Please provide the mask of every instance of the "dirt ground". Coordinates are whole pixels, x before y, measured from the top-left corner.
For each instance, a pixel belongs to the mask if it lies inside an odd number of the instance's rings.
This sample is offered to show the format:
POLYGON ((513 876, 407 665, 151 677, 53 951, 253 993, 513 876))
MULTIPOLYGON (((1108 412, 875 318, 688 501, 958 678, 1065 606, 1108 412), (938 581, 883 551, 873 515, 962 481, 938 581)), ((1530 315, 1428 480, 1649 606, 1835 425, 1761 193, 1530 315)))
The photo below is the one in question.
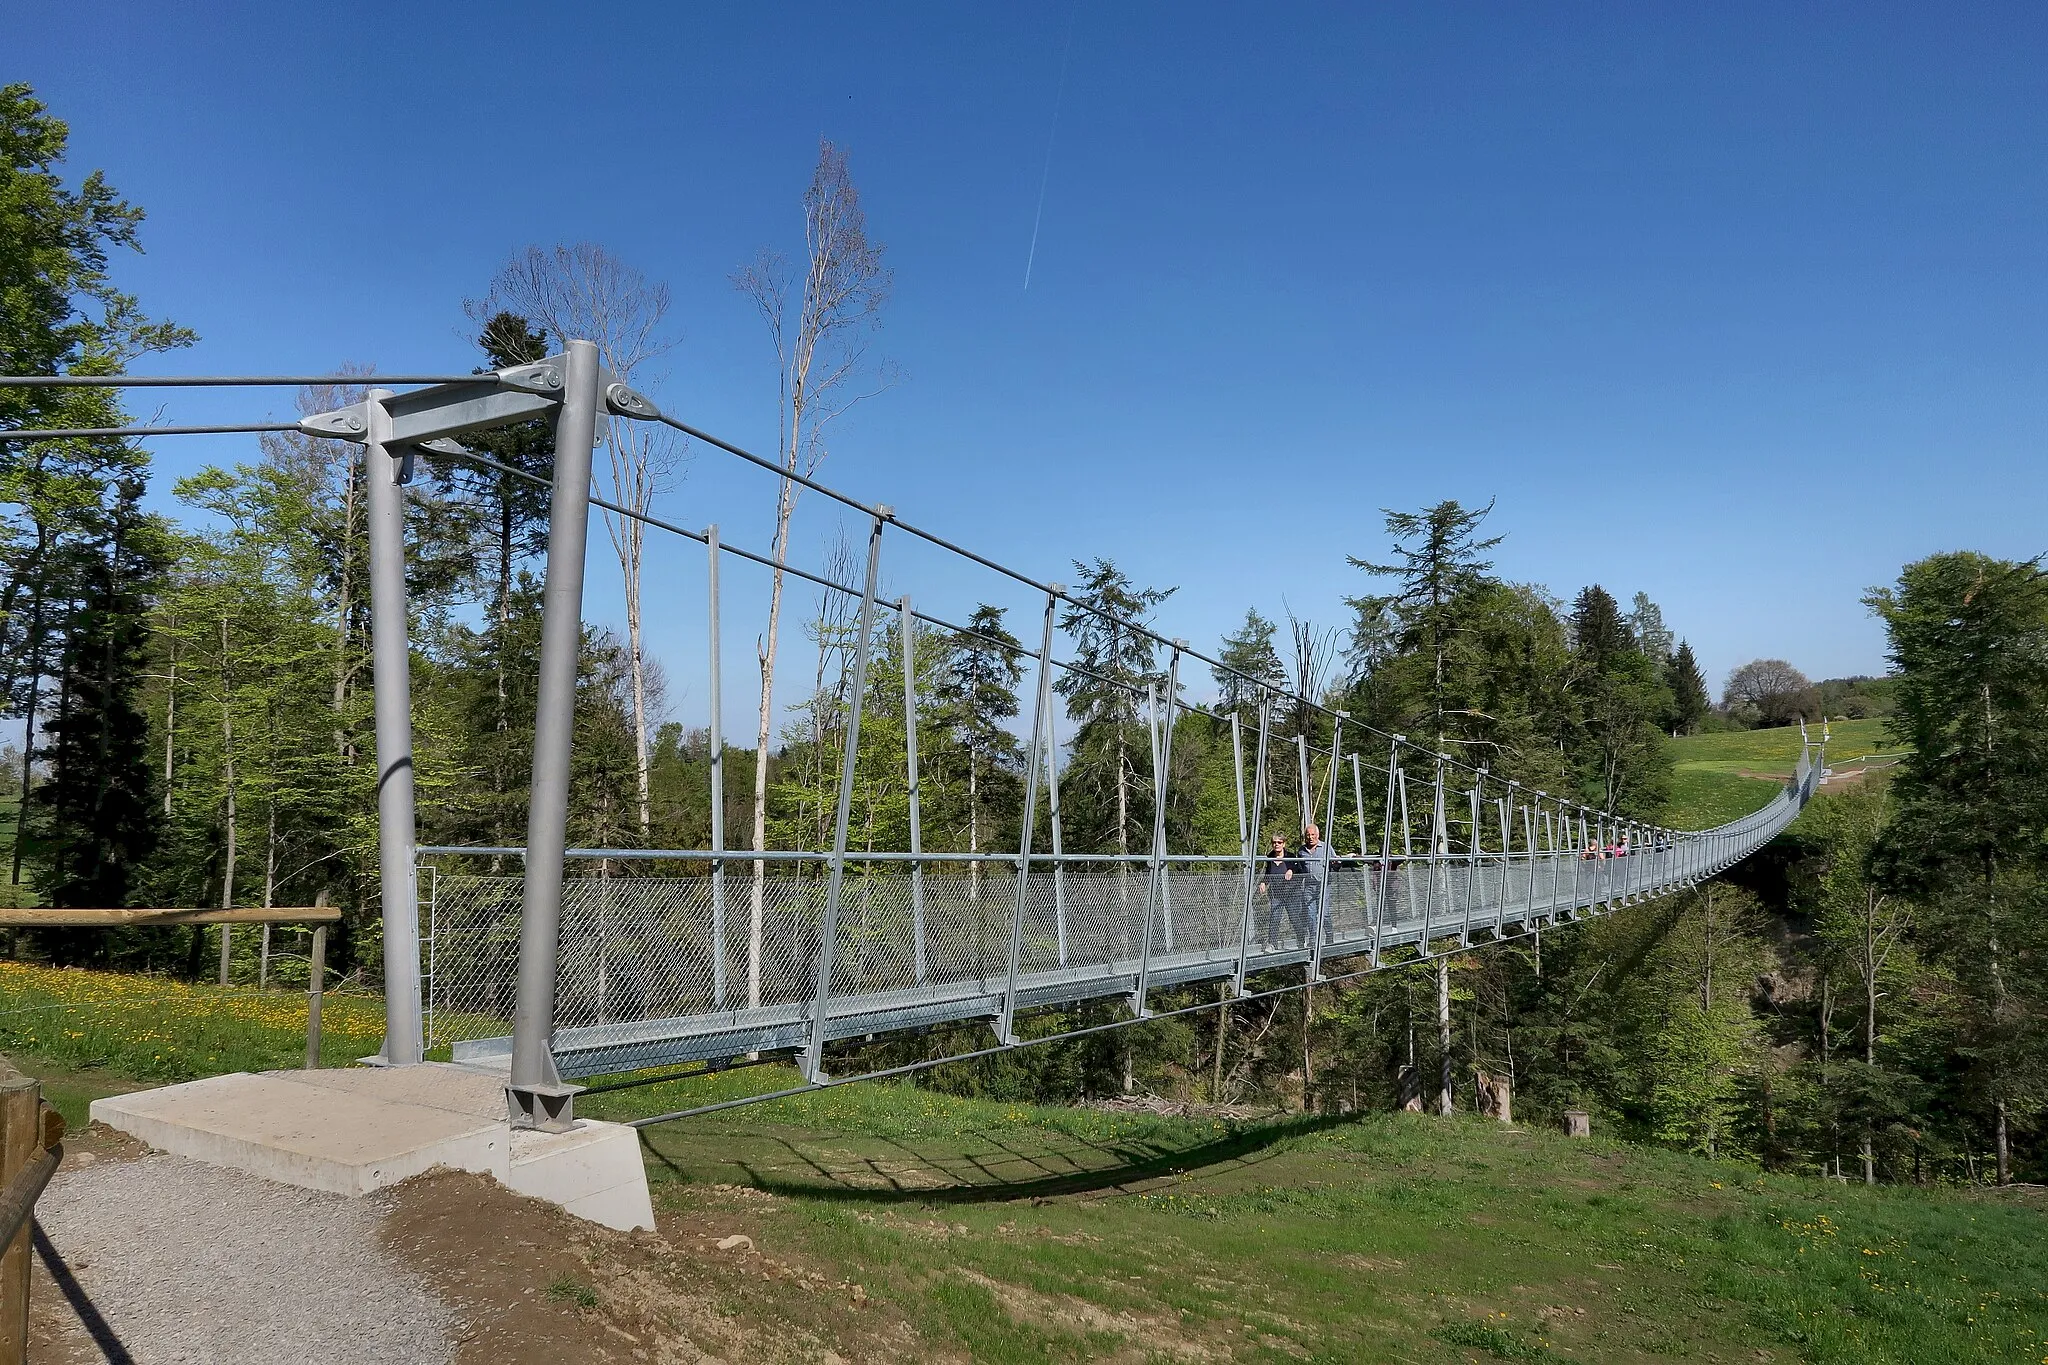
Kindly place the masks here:
POLYGON ((773 1199, 752 1189, 718 1189, 687 1214, 657 1209, 658 1232, 623 1234, 593 1226, 478 1176, 442 1171, 400 1186, 398 1208, 382 1225, 387 1246, 408 1260, 457 1312, 465 1327, 458 1348, 460 1365, 552 1365, 563 1360, 672 1363, 781 1362, 834 1365, 850 1362, 949 1359, 929 1352, 904 1323, 869 1299, 862 1285, 826 1278, 794 1248, 763 1247, 757 1219, 773 1199))
MULTIPOLYGON (((376 1197, 387 1210, 376 1223, 378 1239, 451 1309, 460 1325, 453 1359, 461 1365, 558 1365, 561 1361, 642 1362, 658 1365, 769 1362, 773 1365, 851 1365, 855 1362, 960 1360, 965 1357, 929 1350, 899 1318, 870 1299, 862 1286, 822 1275, 797 1249, 771 1246, 759 1224, 776 1200, 755 1190, 735 1187, 695 1190, 689 1211, 657 1210, 658 1232, 618 1233, 572 1218, 553 1206, 517 1195, 483 1176, 437 1170, 376 1197)), ((66 1257, 45 1239, 32 1274, 30 1360, 39 1365, 100 1365, 162 1358, 145 1342, 120 1340, 79 1282, 87 1262, 66 1257)), ((132 1161, 148 1152, 144 1145, 96 1125, 66 1139, 65 1167, 75 1171, 100 1163, 132 1161)), ((193 1311, 217 1312, 234 1302, 230 1285, 221 1300, 193 1311)))
MULTIPOLYGON (((116 1342, 77 1283, 74 1273, 87 1267, 67 1262, 38 1227, 31 1274, 28 1360, 34 1365, 98 1365, 102 1362, 121 1362, 127 1358, 124 1349, 116 1342)), ((144 1144, 96 1123, 87 1129, 65 1134, 62 1169, 76 1170, 103 1162, 133 1160, 149 1151, 144 1144)))

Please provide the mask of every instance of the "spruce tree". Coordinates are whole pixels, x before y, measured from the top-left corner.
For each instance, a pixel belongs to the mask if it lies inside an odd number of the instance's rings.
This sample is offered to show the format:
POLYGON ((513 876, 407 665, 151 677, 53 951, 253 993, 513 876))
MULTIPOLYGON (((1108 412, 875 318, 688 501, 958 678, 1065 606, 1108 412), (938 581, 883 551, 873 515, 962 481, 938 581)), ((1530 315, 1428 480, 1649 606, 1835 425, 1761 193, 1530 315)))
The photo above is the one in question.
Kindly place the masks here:
POLYGON ((1636 648, 1636 638, 1620 613, 1616 599, 1596 583, 1583 589, 1575 601, 1571 621, 1572 644, 1575 651, 1589 667, 1606 670, 1621 653, 1636 648))
POLYGON ((1211 669, 1220 689, 1219 706, 1223 711, 1236 711, 1249 706, 1255 699, 1259 683, 1277 687, 1285 683, 1285 672, 1274 642, 1278 626, 1253 608, 1247 610, 1244 621, 1238 630, 1223 637, 1220 660, 1224 667, 1211 669))
POLYGON ((2048 996, 2048 939, 2039 910, 2048 810, 2048 587, 2037 561, 2012 562, 1968 552, 1936 555, 1907 566, 1895 587, 1875 591, 1865 600, 1886 625, 1897 682, 1893 732, 1912 747, 1894 779, 1897 810, 1869 856, 1874 881, 1882 890, 1914 896, 1923 903, 1930 937, 1957 978, 1964 999, 1965 1035, 1957 1049, 1969 1072, 1973 1107, 1991 1131, 2000 1183, 2010 1179, 2011 1129, 2042 1111, 2048 1090, 2048 1028, 2038 1004, 2048 996))
POLYGON ((1483 508, 1468 510, 1452 499, 1412 513, 1383 510, 1386 532, 1394 541, 1394 561, 1380 564, 1349 556, 1348 563, 1374 576, 1394 579, 1398 589, 1391 594, 1346 599, 1362 620, 1387 611, 1400 623, 1402 649, 1423 651, 1429 662, 1428 705, 1422 719, 1439 740, 1445 735, 1449 709, 1448 660, 1461 626, 1459 601, 1471 589, 1483 583, 1493 564, 1483 555, 1501 543, 1504 537, 1479 538, 1479 529, 1494 507, 1491 501, 1483 508))
MULTIPOLYGON (((965 769, 968 852, 984 852, 997 828, 997 819, 1014 811, 1018 803, 1017 780, 1024 749, 1007 725, 1021 711, 1016 690, 1023 676, 1022 645, 1004 624, 1004 609, 983 604, 971 615, 967 631, 952 636, 936 699, 945 725, 953 732, 951 749, 965 769)), ((979 886, 980 864, 972 864, 970 877, 979 886)), ((944 753, 926 759, 943 761, 944 753)))
POLYGON ((101 541, 90 558, 63 664, 64 713, 48 727, 54 780, 35 795, 43 836, 36 852, 38 888, 48 903, 61 906, 121 907, 128 903, 140 864, 153 851, 159 835, 160 811, 147 751, 148 733, 142 704, 151 598, 166 566, 164 541, 155 522, 140 511, 141 480, 127 479, 118 484, 101 541))
POLYGON ((1139 588, 1107 558, 1074 563, 1079 580, 1074 595, 1080 604, 1066 609, 1059 622, 1074 642, 1074 661, 1082 671, 1061 672, 1053 684, 1079 728, 1074 737, 1068 787, 1074 809, 1068 824, 1078 844, 1129 853, 1134 835, 1151 812, 1134 809, 1133 787, 1150 781, 1149 761, 1141 765, 1144 692, 1148 684, 1163 682, 1157 670, 1155 641, 1133 625, 1142 623, 1175 589, 1139 588))
POLYGON ((1710 710, 1710 697, 1705 680, 1688 642, 1682 640, 1666 669, 1666 684, 1673 697, 1671 716, 1673 734, 1690 734, 1696 731, 1710 710))
POLYGON ((1605 809, 1653 818, 1662 811, 1671 763, 1661 739, 1659 721, 1672 708, 1659 665, 1641 652, 1612 595, 1596 584, 1579 593, 1572 612, 1571 637, 1584 738, 1576 753, 1580 791, 1586 800, 1605 809))

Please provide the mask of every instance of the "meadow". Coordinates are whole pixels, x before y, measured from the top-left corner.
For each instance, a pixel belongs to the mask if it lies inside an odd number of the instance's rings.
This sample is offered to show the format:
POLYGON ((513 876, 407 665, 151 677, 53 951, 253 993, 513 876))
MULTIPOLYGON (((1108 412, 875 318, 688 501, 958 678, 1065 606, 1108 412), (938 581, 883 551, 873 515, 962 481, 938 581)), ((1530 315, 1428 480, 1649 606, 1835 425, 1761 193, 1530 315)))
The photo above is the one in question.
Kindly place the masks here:
MULTIPOLYGON (((1702 829, 1737 819, 1765 805, 1796 768, 1802 742, 1798 726, 1694 735, 1665 740, 1674 765, 1664 821, 1676 829, 1702 829)), ((1897 746, 1890 742, 1883 719, 1832 722, 1827 750, 1828 766, 1837 769, 1860 766, 1863 760, 1897 754, 1897 746)), ((1809 731, 1815 739, 1821 734, 1817 727, 1809 731)))
MULTIPOLYGON (((304 993, 188 984, 157 977, 0 961, 0 1051, 42 1059, 69 1073, 101 1071, 133 1081, 165 1083, 236 1071, 299 1066, 304 1062, 307 1003, 304 993)), ((329 993, 323 1000, 322 1058, 325 1065, 345 1065, 376 1051, 385 1031, 382 997, 329 993)))
MULTIPOLYGON (((1291 1115, 1241 1122, 958 1100, 903 1085, 861 1084, 642 1130, 658 1204, 679 1220, 745 1229, 772 1256, 793 1256, 889 1305, 928 1345, 989 1362, 1099 1359, 1295 1361, 1803 1360, 1818 1363, 2042 1360, 2048 1353, 2048 1224, 2026 1195, 1853 1186, 1766 1174, 1748 1165, 1462 1118, 1291 1115)), ((790 1083, 769 1069, 590 1097, 584 1111, 623 1119, 790 1083)))
MULTIPOLYGON (((670 1238, 745 1232, 774 1264, 799 1268, 774 1284, 734 1267, 717 1303, 766 1333, 819 1332, 857 1359, 884 1314, 901 1335, 888 1358, 988 1361, 1511 1361, 1792 1360, 1838 1362, 2048 1361, 2048 1216, 2036 1192, 1855 1186, 1765 1173, 1745 1164, 1481 1121, 1394 1114, 1218 1118, 968 1100, 894 1083, 858 1083, 642 1129, 648 1171, 670 1238), (815 1284, 852 1286, 846 1299, 818 1296, 815 1284)), ((0 1042, 76 1124, 93 1096, 214 1072, 300 1064, 304 996, 196 987, 131 976, 0 963, 0 1042)), ((793 1072, 768 1066, 584 1097, 580 1113, 627 1120, 792 1085, 793 1072)), ((375 999, 330 997, 327 1062, 338 1065, 374 1049, 383 1023, 375 999)), ((676 1280, 674 1294, 707 1292, 701 1281, 676 1280)))

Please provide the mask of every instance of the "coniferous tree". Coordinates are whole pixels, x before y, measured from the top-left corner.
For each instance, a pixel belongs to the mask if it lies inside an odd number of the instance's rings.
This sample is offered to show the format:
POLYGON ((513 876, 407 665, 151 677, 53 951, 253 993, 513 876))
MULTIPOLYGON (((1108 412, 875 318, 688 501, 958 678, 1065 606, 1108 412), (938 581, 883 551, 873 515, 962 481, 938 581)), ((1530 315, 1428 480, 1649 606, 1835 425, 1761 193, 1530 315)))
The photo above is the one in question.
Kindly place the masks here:
POLYGON ((1573 606, 1571 630, 1584 737, 1577 759, 1582 796, 1602 809, 1653 818, 1662 811, 1670 762, 1663 745, 1658 722, 1671 708, 1659 665, 1641 652, 1613 597, 1596 584, 1581 591, 1573 606))
MULTIPOLYGON (((941 672, 936 698, 942 723, 951 730, 952 749, 964 770, 964 786, 967 852, 985 852, 997 830, 1014 818, 1020 801, 1018 781, 1024 751, 1008 725, 1021 711, 1016 690, 1023 677, 1022 645, 1004 624, 1004 609, 983 604, 971 615, 967 630, 950 638, 948 659, 941 672)), ((970 863, 970 883, 978 892, 981 865, 970 863)))
POLYGON ((1132 625, 1143 623, 1175 589, 1139 588, 1108 559, 1074 563, 1079 582, 1075 595, 1080 604, 1061 613, 1060 625, 1075 642, 1074 661, 1087 672, 1064 672, 1052 684, 1066 700, 1068 715, 1079 727, 1071 743, 1072 760, 1064 789, 1073 810, 1066 823, 1078 848, 1094 847, 1128 853, 1151 813, 1137 809, 1133 796, 1139 786, 1150 789, 1149 763, 1142 765, 1145 687, 1160 684, 1154 640, 1132 625))
POLYGON ((1255 701, 1260 682, 1276 688, 1285 684, 1286 674, 1274 642, 1277 631, 1277 625, 1253 608, 1247 610, 1244 621, 1237 631, 1224 637, 1219 658, 1224 667, 1211 669, 1220 690, 1219 707, 1226 711, 1241 711, 1255 701))
MULTIPOLYGON (((27 84, 0 85, 0 373, 23 375, 112 375, 139 354, 190 344, 189 331, 146 317, 134 297, 117 289, 108 270, 116 248, 138 249, 142 210, 122 199, 97 171, 73 189, 58 172, 68 149, 68 126, 48 112, 27 84)), ((0 502, 18 510, 0 517, 0 712, 21 718, 24 783, 34 764, 37 719, 51 703, 44 681, 70 651, 63 625, 74 620, 76 543, 101 516, 121 479, 142 477, 147 462, 139 450, 117 441, 0 443, 0 502)), ((23 389, 0 390, 0 428, 121 426, 122 412, 108 389, 23 389)), ((12 881, 20 878, 25 822, 17 824, 12 881)))
POLYGON ((1581 662, 1594 669, 1603 671, 1611 667, 1621 654, 1636 649, 1637 639, 1620 613, 1614 597, 1597 584, 1583 589, 1574 602, 1571 623, 1572 645, 1581 662))
POLYGON ((88 558, 75 625, 69 634, 63 667, 66 708, 49 733, 54 781, 38 793, 36 807, 45 831, 38 853, 37 884, 45 900, 52 905, 118 907, 128 904, 142 861, 155 849, 160 812, 147 754, 148 735, 142 710, 149 608, 167 558, 161 527, 140 511, 141 480, 128 478, 118 486, 99 541, 88 558))
POLYGON ((1673 633, 1665 624, 1661 608, 1644 592, 1637 592, 1632 598, 1632 607, 1626 618, 1632 636, 1643 653, 1660 664, 1671 654, 1673 646, 1673 633))
POLYGON ((1711 702, 1705 680, 1688 642, 1681 641, 1665 672, 1667 686, 1672 696, 1671 722, 1674 735, 1693 734, 1710 710, 1711 702))
POLYGON ((2044 827, 2048 827, 2048 587, 2036 562, 2008 562, 1975 553, 1949 553, 1908 564, 1895 587, 1874 591, 1866 600, 1886 626, 1897 677, 1894 732, 1912 746, 1894 781, 1898 808, 1869 857, 1879 887, 1919 898, 1943 957, 1956 974, 1966 1002, 1967 1036, 1962 1046, 1975 1082, 1978 1112, 1988 1117, 2000 1183, 2009 1179, 2012 1124, 2048 1108, 2048 1076, 2044 1076, 2048 944, 2039 910, 2044 827))
MULTIPOLYGON (((489 621, 474 643, 485 651, 493 687, 484 699, 491 736, 477 735, 495 817, 484 841, 500 846, 515 842, 524 820, 524 789, 530 757, 531 680, 522 676, 537 647, 512 620, 522 565, 543 549, 550 490, 544 481, 552 477, 553 423, 536 419, 472 433, 464 442, 503 469, 491 469, 455 461, 447 465, 442 476, 456 498, 472 504, 491 565, 489 621), (532 476, 522 479, 507 469, 532 476)), ((546 357, 547 336, 528 319, 500 311, 488 317, 476 341, 492 369, 529 364, 546 357)))
POLYGON ((1492 502, 1477 510, 1463 508, 1456 500, 1448 500, 1415 513, 1384 511, 1386 532, 1395 541, 1393 563, 1376 563, 1350 556, 1347 562, 1373 576, 1394 578, 1398 589, 1390 594, 1346 599, 1361 619, 1389 612, 1399 624, 1401 648, 1425 654, 1429 667, 1425 713, 1419 717, 1439 739, 1447 735, 1449 704, 1448 658, 1463 624, 1459 605, 1469 590, 1483 582, 1492 565, 1483 555, 1501 543, 1504 537, 1479 538, 1479 529, 1494 507, 1492 502))

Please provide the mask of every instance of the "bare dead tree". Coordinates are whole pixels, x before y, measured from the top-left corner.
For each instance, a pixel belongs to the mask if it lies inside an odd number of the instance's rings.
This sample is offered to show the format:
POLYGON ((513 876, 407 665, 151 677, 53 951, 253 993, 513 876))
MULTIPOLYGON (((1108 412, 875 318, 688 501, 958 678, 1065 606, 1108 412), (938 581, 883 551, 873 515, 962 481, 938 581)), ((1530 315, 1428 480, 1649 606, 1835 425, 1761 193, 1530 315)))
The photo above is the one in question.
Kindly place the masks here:
MULTIPOLYGON (((596 343, 602 364, 616 381, 641 386, 657 378, 648 369, 676 345, 666 321, 672 299, 667 284, 655 282, 599 244, 584 243, 530 246, 501 267, 484 298, 465 303, 465 312, 480 328, 503 311, 516 314, 550 334, 558 347, 573 338, 596 343)), ((644 842, 651 823, 648 734, 652 703, 642 636, 643 521, 604 510, 604 521, 621 570, 627 625, 630 684, 634 726, 638 826, 644 842)), ((684 451, 667 427, 606 417, 599 430, 608 459, 602 471, 607 499, 643 516, 678 471, 684 451)))
MULTIPOLYGON (((266 460, 301 489, 308 499, 326 509, 329 564, 307 573, 325 575, 325 587, 334 606, 334 646, 330 706, 333 716, 333 742, 336 755, 352 766, 357 758, 354 741, 345 715, 362 670, 369 666, 369 653, 358 625, 367 605, 361 574, 367 574, 367 493, 362 448, 350 442, 311 438, 297 432, 268 433, 259 438, 266 460)), ((364 401, 374 378, 373 367, 344 362, 340 374, 362 377, 363 383, 308 385, 297 392, 296 405, 302 415, 332 411, 364 401)), ((298 548, 298 553, 323 553, 310 543, 298 548)))
POLYGON ((1297 726, 1303 734, 1308 732, 1311 705, 1324 697, 1329 690, 1343 635, 1338 630, 1319 628, 1309 621, 1297 618, 1289 608, 1285 608, 1288 623, 1291 649, 1287 663, 1290 674, 1290 683, 1296 696, 1297 726))
MULTIPOLYGON (((884 248, 866 237, 864 214, 842 149, 822 139, 813 178, 803 198, 806 256, 800 282, 787 259, 770 249, 733 276, 734 286, 753 303, 766 325, 777 357, 777 451, 782 470, 772 545, 773 570, 766 633, 756 641, 761 680, 754 775, 752 832, 755 850, 766 849, 768 752, 773 728, 773 692, 789 530, 800 489, 789 474, 812 475, 826 456, 825 432, 831 420, 892 382, 886 366, 877 373, 868 365, 868 347, 892 282, 883 260, 884 248)), ((750 1006, 759 1004, 766 863, 754 862, 749 921, 748 996, 750 1006)))

